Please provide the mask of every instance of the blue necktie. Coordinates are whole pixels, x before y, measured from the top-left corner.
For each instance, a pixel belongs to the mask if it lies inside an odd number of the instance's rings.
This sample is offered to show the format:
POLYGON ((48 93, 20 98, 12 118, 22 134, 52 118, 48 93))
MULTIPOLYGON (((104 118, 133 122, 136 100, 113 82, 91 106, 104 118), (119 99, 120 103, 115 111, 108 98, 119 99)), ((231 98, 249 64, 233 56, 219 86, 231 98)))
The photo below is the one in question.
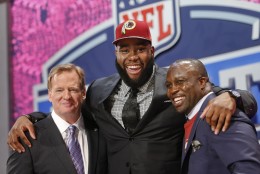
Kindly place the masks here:
POLYGON ((69 132, 68 143, 68 147, 70 154, 71 157, 74 165, 76 169, 78 174, 84 174, 84 167, 83 160, 79 143, 78 142, 77 137, 75 135, 77 127, 73 125, 72 125, 68 127, 69 132))

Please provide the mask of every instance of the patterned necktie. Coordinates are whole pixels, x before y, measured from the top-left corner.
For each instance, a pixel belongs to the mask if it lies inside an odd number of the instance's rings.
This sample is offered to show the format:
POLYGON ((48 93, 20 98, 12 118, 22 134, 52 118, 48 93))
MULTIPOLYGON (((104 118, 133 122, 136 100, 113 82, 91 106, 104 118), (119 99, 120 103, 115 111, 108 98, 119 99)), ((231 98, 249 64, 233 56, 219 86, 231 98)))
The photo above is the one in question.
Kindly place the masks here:
POLYGON ((129 134, 132 134, 138 123, 140 119, 140 111, 139 106, 137 102, 137 97, 138 89, 131 89, 131 93, 130 93, 129 97, 125 103, 122 112, 122 120, 126 130, 129 134))
POLYGON ((76 136, 75 135, 77 128, 76 126, 72 125, 68 127, 69 132, 68 143, 68 147, 70 154, 71 157, 74 165, 76 169, 78 174, 84 174, 84 167, 83 160, 79 143, 76 136))

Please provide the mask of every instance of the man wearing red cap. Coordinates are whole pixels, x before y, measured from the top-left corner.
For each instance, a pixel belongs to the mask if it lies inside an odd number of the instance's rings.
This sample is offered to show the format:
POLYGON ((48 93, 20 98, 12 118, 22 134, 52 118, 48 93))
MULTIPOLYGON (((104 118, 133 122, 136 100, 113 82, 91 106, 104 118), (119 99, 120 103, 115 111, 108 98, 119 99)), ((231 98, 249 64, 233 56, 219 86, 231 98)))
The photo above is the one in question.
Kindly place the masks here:
MULTIPOLYGON (((88 88, 85 105, 83 107, 84 114, 84 109, 92 113, 98 125, 100 130, 105 136, 107 141, 108 169, 108 174, 178 174, 180 169, 182 142, 184 131, 183 126, 185 122, 185 117, 177 112, 167 97, 165 83, 167 69, 158 67, 154 62, 154 49, 149 28, 145 21, 129 20, 118 25, 115 32, 116 36, 114 41, 115 49, 117 74, 94 81, 88 88)), ((254 98, 246 91, 239 91, 241 95, 234 100, 226 90, 214 87, 215 93, 221 94, 212 101, 205 113, 207 119, 215 130, 217 134, 220 128, 224 124, 223 130, 227 128, 230 117, 235 109, 237 101, 239 107, 249 113, 251 111, 250 115, 254 115, 257 107, 254 98), (226 119, 227 123, 223 124, 226 119), (220 122, 216 123, 217 119, 220 122)), ((32 125, 25 117, 21 117, 12 128, 9 134, 8 144, 14 149, 24 149, 16 140, 18 136, 24 138, 22 130, 27 129, 33 134, 33 130, 32 125)), ((31 143, 25 139, 26 145, 31 143)))

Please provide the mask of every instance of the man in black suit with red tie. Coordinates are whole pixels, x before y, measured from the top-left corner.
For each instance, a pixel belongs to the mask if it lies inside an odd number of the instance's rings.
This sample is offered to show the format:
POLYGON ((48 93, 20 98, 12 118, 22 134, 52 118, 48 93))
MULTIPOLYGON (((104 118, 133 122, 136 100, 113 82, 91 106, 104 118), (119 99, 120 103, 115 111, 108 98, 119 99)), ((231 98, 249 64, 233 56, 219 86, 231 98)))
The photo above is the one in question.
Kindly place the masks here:
POLYGON ((207 72, 203 64, 199 60, 193 59, 182 59, 174 62, 170 67, 167 74, 166 84, 168 97, 171 99, 172 103, 178 112, 186 115, 188 119, 184 126, 185 128, 185 137, 183 142, 181 174, 228 174, 232 173, 241 174, 260 174, 260 146, 258 142, 254 125, 245 113, 238 109, 236 110, 231 118, 231 124, 226 132, 222 132, 218 135, 214 135, 206 121, 200 118, 202 113, 209 101, 217 96, 212 91, 207 72))

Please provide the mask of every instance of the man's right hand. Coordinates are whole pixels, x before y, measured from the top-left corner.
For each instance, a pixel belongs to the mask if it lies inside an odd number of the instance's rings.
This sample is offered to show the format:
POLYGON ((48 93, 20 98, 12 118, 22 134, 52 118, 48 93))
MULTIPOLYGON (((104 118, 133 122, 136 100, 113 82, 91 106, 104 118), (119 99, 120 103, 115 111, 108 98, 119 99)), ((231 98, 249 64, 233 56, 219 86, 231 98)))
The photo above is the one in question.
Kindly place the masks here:
POLYGON ((29 131, 30 136, 34 139, 36 139, 35 134, 33 123, 25 116, 22 116, 18 118, 10 130, 8 134, 8 137, 7 142, 9 146, 11 149, 20 153, 25 151, 25 149, 21 143, 20 144, 20 140, 30 147, 31 147, 31 143, 30 142, 27 138, 24 132, 27 131, 29 131))

